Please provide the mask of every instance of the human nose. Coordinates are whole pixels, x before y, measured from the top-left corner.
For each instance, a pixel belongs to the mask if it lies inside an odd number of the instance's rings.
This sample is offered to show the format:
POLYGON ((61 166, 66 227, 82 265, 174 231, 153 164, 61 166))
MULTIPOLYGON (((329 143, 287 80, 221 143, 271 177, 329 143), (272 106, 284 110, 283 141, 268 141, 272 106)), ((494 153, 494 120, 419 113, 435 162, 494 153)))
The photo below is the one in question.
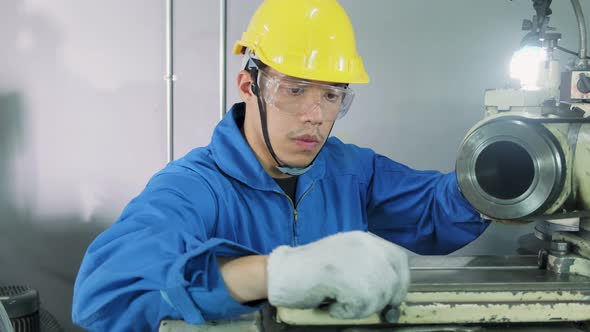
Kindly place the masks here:
POLYGON ((302 113, 302 120, 305 122, 309 122, 321 124, 324 120, 323 117, 324 117, 321 100, 322 96, 322 91, 319 91, 319 89, 315 89, 315 90, 308 94, 306 103, 302 113))

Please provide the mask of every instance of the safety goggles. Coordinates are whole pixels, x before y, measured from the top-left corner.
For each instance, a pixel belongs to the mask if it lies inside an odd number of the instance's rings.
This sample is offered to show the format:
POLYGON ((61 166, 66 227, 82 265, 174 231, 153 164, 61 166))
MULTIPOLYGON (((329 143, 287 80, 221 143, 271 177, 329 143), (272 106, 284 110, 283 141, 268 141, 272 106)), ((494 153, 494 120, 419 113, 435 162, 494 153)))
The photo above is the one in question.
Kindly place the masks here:
POLYGON ((354 98, 354 91, 346 86, 338 86, 322 83, 297 79, 279 74, 269 73, 265 70, 259 70, 258 83, 263 98, 266 103, 273 106, 282 112, 293 115, 301 115, 308 112, 315 111, 318 107, 321 112, 323 121, 334 121, 344 116, 347 112, 354 98))

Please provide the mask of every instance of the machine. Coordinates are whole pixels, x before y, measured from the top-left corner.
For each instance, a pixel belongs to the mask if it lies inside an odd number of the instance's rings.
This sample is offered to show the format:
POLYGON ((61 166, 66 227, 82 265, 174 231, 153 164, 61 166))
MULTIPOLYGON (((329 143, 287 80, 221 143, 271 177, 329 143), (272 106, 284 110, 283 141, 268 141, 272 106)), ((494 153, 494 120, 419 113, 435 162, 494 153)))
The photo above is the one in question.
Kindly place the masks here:
MULTIPOLYGON (((510 223, 536 222, 535 231, 538 247, 527 249, 535 255, 457 257, 411 256, 412 284, 407 300, 398 308, 387 308, 383 313, 357 320, 336 320, 323 309, 303 310, 267 307, 257 315, 255 322, 250 318, 216 326, 218 330, 285 331, 590 331, 590 68, 586 51, 586 28, 579 0, 571 0, 579 27, 580 47, 569 69, 562 73, 553 54, 558 51, 571 52, 558 45, 561 35, 549 26, 551 0, 532 0, 536 15, 523 23, 523 30, 529 31, 522 40, 522 49, 516 53, 511 65, 514 78, 520 81, 520 88, 485 91, 485 117, 468 132, 462 143, 456 165, 459 186, 466 199, 487 218, 510 223)), ((163 322, 160 331, 182 330, 182 322, 163 322)), ((190 331, 213 331, 212 326, 194 327, 190 331)))

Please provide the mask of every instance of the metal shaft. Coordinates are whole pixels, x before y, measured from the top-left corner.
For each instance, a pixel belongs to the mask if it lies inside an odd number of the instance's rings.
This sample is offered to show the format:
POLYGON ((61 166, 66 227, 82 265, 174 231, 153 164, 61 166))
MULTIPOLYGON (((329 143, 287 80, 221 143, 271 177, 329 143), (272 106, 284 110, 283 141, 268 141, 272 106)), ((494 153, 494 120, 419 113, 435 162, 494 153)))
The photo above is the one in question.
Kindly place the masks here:
POLYGON ((220 27, 219 52, 219 89, 220 93, 219 97, 220 107, 220 119, 224 118, 226 111, 226 51, 227 29, 227 0, 220 0, 220 15, 219 20, 220 24, 219 29, 220 27))
POLYGON ((586 47, 587 49, 586 42, 586 29, 585 22, 581 6, 579 0, 571 0, 572 5, 574 10, 578 25, 579 33, 579 42, 580 40, 579 49, 579 57, 582 63, 586 64, 586 53, 587 55, 586 47))
POLYGON ((166 74, 165 78, 166 82, 166 96, 167 118, 167 161, 170 162, 174 159, 174 125, 173 121, 174 107, 174 87, 173 58, 173 0, 167 0, 166 3, 166 74))

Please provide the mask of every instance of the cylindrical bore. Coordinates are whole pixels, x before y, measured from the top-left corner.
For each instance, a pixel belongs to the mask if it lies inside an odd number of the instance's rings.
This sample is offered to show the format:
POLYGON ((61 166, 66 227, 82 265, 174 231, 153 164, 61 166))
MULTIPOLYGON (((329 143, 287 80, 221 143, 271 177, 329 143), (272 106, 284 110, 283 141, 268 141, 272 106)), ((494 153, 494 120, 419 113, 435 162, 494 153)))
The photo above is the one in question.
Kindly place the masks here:
POLYGON ((518 118, 509 117, 492 120, 484 123, 470 133, 462 143, 456 165, 456 171, 460 189, 467 200, 479 211, 489 217, 496 219, 523 219, 527 217, 541 214, 551 206, 559 196, 564 186, 566 175, 565 159, 563 151, 556 138, 546 127, 539 123, 528 122, 518 118))

